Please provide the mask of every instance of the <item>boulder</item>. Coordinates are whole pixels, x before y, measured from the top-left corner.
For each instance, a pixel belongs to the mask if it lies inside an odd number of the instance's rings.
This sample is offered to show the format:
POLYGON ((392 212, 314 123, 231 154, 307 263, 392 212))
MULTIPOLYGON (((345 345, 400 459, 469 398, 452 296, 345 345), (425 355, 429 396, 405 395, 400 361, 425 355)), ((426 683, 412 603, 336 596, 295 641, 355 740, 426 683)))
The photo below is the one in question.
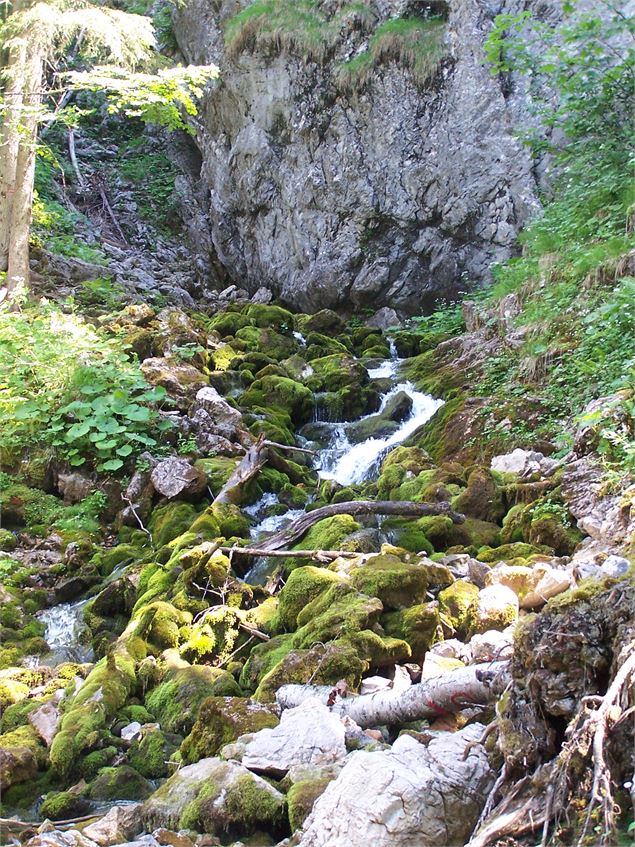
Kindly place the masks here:
POLYGON ((261 286, 253 295, 251 298, 251 302, 257 304, 265 305, 270 303, 273 298, 273 294, 271 290, 265 286, 261 286))
POLYGON ((182 768, 162 785, 143 805, 142 818, 146 828, 191 829, 210 834, 231 831, 235 837, 250 836, 255 830, 263 830, 274 834, 282 830, 285 810, 285 797, 264 779, 254 774, 235 761, 226 761, 216 758, 206 758, 194 764, 182 768))
POLYGON ((107 847, 129 841, 139 834, 142 828, 141 817, 141 804, 136 803, 124 806, 113 806, 102 818, 86 827, 83 831, 83 835, 101 847, 107 847))
POLYGON ((354 753, 348 760, 340 774, 316 801, 299 841, 300 847, 409 847, 441 847, 466 843, 479 815, 494 780, 494 774, 483 747, 478 743, 483 731, 483 725, 473 724, 455 733, 443 733, 432 739, 426 747, 410 736, 400 736, 389 751, 354 753))
POLYGON ((299 707, 283 711, 279 725, 271 729, 264 729, 256 733, 247 745, 242 761, 243 765, 253 771, 262 772, 276 776, 282 776, 294 766, 303 764, 316 765, 329 764, 346 756, 345 729, 341 719, 318 701, 309 699, 299 707))
POLYGON ((187 410, 192 404, 198 391, 207 385, 208 381, 204 374, 191 365, 169 358, 148 358, 142 362, 141 369, 145 378, 150 384, 165 388, 168 394, 175 402, 180 409, 187 410))
POLYGON ((57 477, 57 487, 63 498, 66 505, 75 504, 83 500, 87 497, 95 490, 96 486, 95 481, 78 471, 66 473, 59 473, 57 477))
POLYGON ((466 620, 467 630, 469 634, 483 633, 491 629, 503 630, 518 619, 519 602, 515 592, 503 585, 493 585, 480 590, 477 596, 467 612, 466 620))
POLYGON ((31 749, 20 746, 0 748, 0 782, 5 791, 13 785, 34 779, 37 774, 38 767, 35 756, 31 749))
POLYGON ((520 607, 524 609, 533 609, 541 607, 551 598, 566 591, 575 585, 575 580, 570 571, 555 568, 546 563, 538 563, 533 568, 531 574, 531 585, 524 595, 519 597, 520 607))
POLYGON ((512 633, 508 630, 503 631, 489 630, 481 634, 477 634, 472 637, 469 643, 472 655, 472 661, 476 663, 481 662, 504 660, 512 658, 513 652, 513 642, 512 633))
POLYGON ((97 843, 91 840, 82 833, 77 830, 72 830, 64 832, 54 829, 50 823, 46 823, 41 826, 39 831, 36 835, 25 842, 25 847, 97 847, 97 843))
POLYGON ((199 430, 218 435, 230 440, 235 437, 237 429, 241 429, 242 417, 239 411, 234 408, 211 386, 206 386, 197 392, 194 404, 190 413, 190 417, 197 421, 199 430))
POLYGON ((366 326, 377 329, 384 330, 394 327, 401 326, 401 322, 395 310, 389 307, 381 307, 371 318, 366 321, 366 326))
POLYGON ((49 748, 57 732, 61 716, 59 711, 54 702, 48 701, 38 708, 30 712, 28 716, 29 722, 44 741, 49 748))
POLYGON ((156 491, 169 500, 179 497, 184 498, 197 498, 204 492, 207 486, 207 476, 200 468, 190 465, 186 459, 175 457, 170 457, 158 463, 151 473, 151 481, 156 491))
POLYGON ((383 410, 378 414, 366 417, 351 425, 347 429, 347 436, 351 443, 357 443, 372 438, 384 438, 390 435, 399 428, 399 422, 403 421, 410 413, 412 408, 412 399, 406 392, 400 391, 390 399, 383 410))

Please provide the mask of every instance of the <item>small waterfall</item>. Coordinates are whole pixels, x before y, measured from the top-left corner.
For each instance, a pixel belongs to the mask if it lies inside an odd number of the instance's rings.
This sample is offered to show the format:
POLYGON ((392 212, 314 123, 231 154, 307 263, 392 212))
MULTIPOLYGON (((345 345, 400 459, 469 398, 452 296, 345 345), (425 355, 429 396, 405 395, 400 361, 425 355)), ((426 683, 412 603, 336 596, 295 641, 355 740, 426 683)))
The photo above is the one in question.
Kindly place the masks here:
POLYGON ((293 331, 293 336, 298 342, 300 346, 304 347, 308 346, 305 338, 302 333, 301 333, 297 331, 293 331))
POLYGON ((83 618, 84 609, 88 601, 83 600, 72 603, 64 603, 42 611, 37 614, 37 618, 45 625, 45 638, 50 648, 50 655, 45 657, 39 663, 53 666, 65 661, 88 662, 93 660, 94 656, 89 638, 81 638, 86 628, 83 618))

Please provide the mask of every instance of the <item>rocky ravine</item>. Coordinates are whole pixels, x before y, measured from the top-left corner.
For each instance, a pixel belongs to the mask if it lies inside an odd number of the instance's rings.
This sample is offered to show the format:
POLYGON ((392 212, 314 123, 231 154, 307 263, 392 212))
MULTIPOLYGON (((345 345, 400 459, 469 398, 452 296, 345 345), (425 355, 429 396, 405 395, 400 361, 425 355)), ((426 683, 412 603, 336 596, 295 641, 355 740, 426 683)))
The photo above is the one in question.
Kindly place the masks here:
MULTIPOLYGON (((368 75, 341 81, 346 61, 364 54, 383 24, 394 18, 410 19, 425 12, 421 3, 401 2, 369 2, 363 15, 344 3, 318 2, 313 13, 325 35, 316 58, 303 45, 302 24, 281 24, 275 38, 255 34, 228 54, 223 35, 229 20, 250 3, 190 1, 175 15, 175 33, 188 62, 220 64, 222 81, 206 95, 196 126, 196 142, 202 154, 201 179, 209 194, 203 209, 217 256, 230 279, 253 292, 264 283, 291 306, 308 312, 323 307, 386 304, 410 314, 487 279, 491 263, 513 255, 517 233, 537 206, 532 162, 514 134, 524 112, 524 101, 513 80, 491 77, 482 47, 495 14, 518 9, 515 2, 503 2, 494 8, 473 0, 432 4, 431 12, 446 20, 440 59, 427 78, 418 80, 404 61, 396 61, 386 49, 368 75), (358 22, 337 28, 338 15, 361 16, 358 22)), ((201 209, 191 212, 200 223, 201 209)), ((193 196, 201 196, 201 182, 193 196)))
MULTIPOLYGON (((408 438, 408 446, 388 442, 416 411, 417 393, 406 387, 398 405, 383 402, 394 389, 388 373, 417 363, 396 360, 380 331, 368 326, 346 326, 336 314, 294 315, 276 306, 246 303, 205 321, 177 310, 132 306, 106 323, 138 348, 147 380, 165 386, 173 402, 172 417, 188 443, 186 455, 148 459, 123 492, 127 507, 114 515, 107 546, 68 528, 38 540, 23 529, 56 498, 20 481, 2 479, 4 572, 10 574, 3 589, 0 764, 5 809, 24 818, 56 820, 58 824, 3 824, 3 843, 36 847, 270 845, 274 843, 304 847, 448 847, 467 844, 493 788, 516 786, 507 796, 503 823, 495 816, 471 843, 480 847, 542 825, 550 785, 557 786, 559 801, 571 800, 572 815, 557 822, 563 842, 582 827, 591 758, 582 748, 563 760, 565 727, 584 725, 583 697, 598 698, 633 660, 633 489, 606 497, 592 455, 571 456, 564 463, 527 449, 479 462, 449 460, 443 453, 444 406, 408 438), (430 502, 441 514, 380 520, 337 513, 316 523, 292 546, 297 550, 336 552, 268 562, 269 568, 248 571, 252 561, 217 546, 264 544, 269 532, 316 508, 362 500, 430 502), (260 472, 228 504, 218 497, 243 454, 259 434, 287 447, 309 444, 321 454, 357 449, 337 431, 354 436, 361 422, 369 451, 385 438, 385 449, 360 481, 317 476, 306 454, 272 448, 260 472), (68 647, 93 643, 97 664, 76 653, 47 658, 36 609, 82 599, 86 630, 73 630, 68 647), (394 719, 396 704, 420 704, 418 711, 394 719), (186 341, 199 351, 185 363, 177 357, 186 341), (420 444, 438 436, 436 460, 420 444), (443 503, 466 518, 452 518, 443 503), (89 821, 60 822, 92 815, 89 821)), ((627 691, 620 690, 611 713, 611 762, 620 804, 628 801, 621 787, 633 770, 627 691)), ((58 471, 48 486, 73 502, 99 484, 93 478, 58 471)), ((394 337, 403 355, 417 344, 417 334, 403 330, 394 337)), ((120 508, 120 493, 112 483, 105 491, 120 508)))

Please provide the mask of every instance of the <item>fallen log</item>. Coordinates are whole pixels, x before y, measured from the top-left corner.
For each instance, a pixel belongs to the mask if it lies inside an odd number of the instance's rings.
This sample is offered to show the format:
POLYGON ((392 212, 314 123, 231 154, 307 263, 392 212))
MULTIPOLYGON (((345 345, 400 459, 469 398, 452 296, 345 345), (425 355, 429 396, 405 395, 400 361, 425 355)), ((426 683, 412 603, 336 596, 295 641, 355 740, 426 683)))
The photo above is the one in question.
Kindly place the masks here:
POLYGON ((341 550, 269 550, 261 548, 253 548, 236 546, 228 547, 218 547, 221 552, 229 555, 238 554, 250 557, 306 558, 312 558, 320 561, 333 560, 340 557, 347 558, 355 558, 363 554, 356 552, 341 550))
POLYGON ((213 505, 236 503, 240 500, 241 488, 256 475, 266 462, 268 457, 268 449, 265 444, 265 439, 262 434, 247 450, 245 455, 213 501, 213 505))
POLYGON ((498 692, 501 676, 507 674, 509 663, 501 661, 480 664, 458 669, 424 681, 401 691, 383 690, 372 694, 341 698, 337 697, 337 689, 327 686, 287 684, 277 690, 276 701, 282 710, 298 706, 309 698, 316 698, 341 717, 348 716, 363 728, 385 725, 397 725, 459 711, 471 705, 487 705, 495 700, 496 694, 491 687, 495 679, 498 692))
POLYGON ((325 506, 306 513, 294 521, 281 531, 266 538, 259 542, 259 548, 268 552, 287 547, 304 536, 313 525, 324 518, 345 514, 354 515, 372 514, 395 515, 415 518, 419 517, 440 515, 450 517, 454 523, 461 523, 465 520, 464 516, 451 510, 449 504, 445 502, 433 505, 408 501, 349 501, 325 506))

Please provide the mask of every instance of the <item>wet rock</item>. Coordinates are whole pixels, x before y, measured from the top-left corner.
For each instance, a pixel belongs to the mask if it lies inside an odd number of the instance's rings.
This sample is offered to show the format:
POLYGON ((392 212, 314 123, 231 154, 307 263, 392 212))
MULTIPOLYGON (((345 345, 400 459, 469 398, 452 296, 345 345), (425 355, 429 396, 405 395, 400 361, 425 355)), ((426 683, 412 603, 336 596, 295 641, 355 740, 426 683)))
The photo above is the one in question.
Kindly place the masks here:
POLYGON ((72 830, 64 832, 52 829, 48 831, 42 831, 32 838, 25 842, 25 847, 99 847, 96 843, 77 830, 72 830))
POLYGON ((299 841, 300 847, 379 847, 443 847, 467 842, 495 777, 482 746, 477 743, 484 728, 479 723, 454 733, 444 733, 432 739, 426 748, 411 736, 400 736, 389 751, 353 753, 339 775, 316 801, 299 841), (472 745, 467 756, 463 758, 468 744, 472 745))
MULTIPOLYGON (((154 491, 149 472, 136 471, 132 477, 126 489, 123 500, 128 504, 119 512, 119 523, 128 526, 138 526, 138 519, 145 521, 151 512, 154 491)), ((156 465, 156 460, 152 460, 151 467, 156 465)))
POLYGON ((92 800, 142 800, 150 796, 153 790, 152 784, 134 769, 127 765, 121 765, 102 768, 91 785, 89 795, 92 800))
POLYGON ((384 438, 390 435, 399 428, 399 422, 403 421, 410 413, 412 408, 412 398, 405 392, 399 392, 389 401, 381 413, 363 419, 347 427, 347 435, 351 443, 357 443, 372 438, 384 438))
POLYGON ((83 835, 102 847, 110 847, 128 841, 138 835, 142 828, 140 804, 132 804, 124 806, 114 806, 99 820, 83 829, 83 835))
POLYGON ((29 722, 44 741, 49 748, 58 730, 61 715, 54 702, 50 701, 29 713, 28 718, 29 722))
POLYGON ((207 486, 207 476, 202 470, 189 464, 186 459, 171 457, 158 463, 151 473, 151 481, 156 491, 163 496, 170 500, 180 497, 185 498, 197 498, 204 492, 207 486))
POLYGON ((308 700, 300 706, 283 712, 279 725, 271 729, 264 729, 256 733, 247 745, 242 760, 243 765, 251 770, 281 776, 293 767, 301 764, 318 765, 328 764, 346 757, 345 734, 344 725, 338 716, 316 700, 308 700))

